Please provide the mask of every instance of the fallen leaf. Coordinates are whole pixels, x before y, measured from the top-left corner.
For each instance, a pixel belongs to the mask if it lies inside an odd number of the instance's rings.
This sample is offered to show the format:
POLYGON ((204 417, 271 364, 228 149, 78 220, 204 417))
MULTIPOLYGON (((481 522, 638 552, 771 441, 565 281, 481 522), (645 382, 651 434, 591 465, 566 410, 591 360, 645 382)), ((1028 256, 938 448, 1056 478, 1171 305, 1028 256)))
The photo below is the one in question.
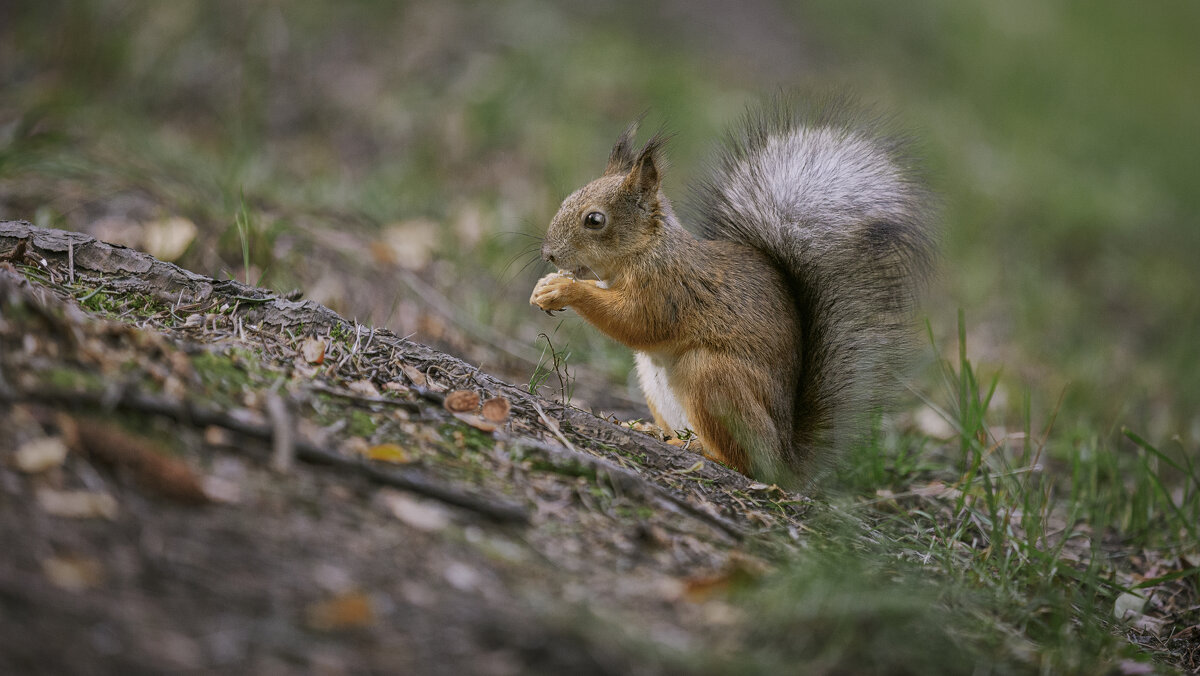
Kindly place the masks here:
POLYGON ((911 492, 918 496, 929 498, 945 498, 953 500, 956 499, 962 495, 961 491, 953 486, 949 486, 938 480, 934 480, 923 486, 915 486, 911 488, 911 492))
POLYGON ((914 422, 918 430, 927 436, 939 439, 949 439, 955 435, 955 431, 948 421, 939 413, 928 405, 919 409, 914 416, 914 422))
POLYGON ((142 236, 143 244, 146 251, 158 259, 171 262, 177 260, 185 251, 195 238, 198 229, 191 220, 178 215, 144 225, 142 236))
POLYGON ((217 476, 207 476, 202 483, 202 489, 207 498, 213 502, 228 504, 235 504, 241 502, 241 491, 239 483, 217 476))
POLYGON ((234 445, 236 439, 233 433, 227 429, 216 425, 209 425, 204 430, 203 437, 206 444, 217 447, 230 447, 234 445))
POLYGON ((40 473, 61 465, 65 460, 68 450, 66 445, 60 437, 41 437, 23 443, 17 450, 15 456, 16 467, 23 472, 32 474, 40 473))
POLYGON ((298 356, 293 363, 295 377, 302 379, 313 379, 318 373, 320 369, 316 366, 310 364, 304 360, 303 356, 298 356))
POLYGON ((698 460, 692 465, 686 469, 680 470, 672 470, 673 473, 682 474, 686 474, 691 473, 702 470, 704 467, 704 459, 698 460))
POLYGON ((379 397, 380 393, 376 386, 370 380, 356 380, 348 384, 348 388, 350 391, 363 396, 374 397, 379 397))
POLYGON ((403 392, 409 390, 406 386, 399 382, 395 381, 388 381, 383 384, 383 390, 390 392, 403 392))
POLYGON ((396 444, 390 443, 385 443, 370 447, 366 452, 367 457, 373 460, 402 464, 410 463, 414 460, 408 450, 396 444))
POLYGON ((94 518, 115 518, 118 512, 118 503, 109 493, 78 490, 59 490, 47 488, 39 488, 36 493, 36 499, 39 505, 46 513, 56 517, 83 519, 94 518))
POLYGON ((1152 664, 1134 661, 1136 660, 1125 659, 1118 663, 1118 673, 1127 676, 1135 676, 1147 674, 1153 674, 1157 672, 1152 664))
POLYGON ((462 413, 471 412, 478 408, 480 401, 477 393, 470 390, 457 390, 447 394, 444 401, 444 405, 447 410, 454 413, 462 413))
POLYGON ((42 570, 47 579, 56 586, 62 589, 70 591, 82 591, 97 587, 103 580, 104 571, 101 562, 92 558, 69 556, 47 558, 42 561, 42 570))
POLYGON ((443 575, 447 582, 453 587, 461 591, 471 591, 479 588, 482 581, 480 573, 474 568, 461 562, 456 561, 452 561, 443 569, 443 575))
POLYGON ((338 446, 338 451, 344 455, 366 455, 370 447, 369 443, 364 439, 360 437, 348 437, 341 442, 338 446))
POLYGON ((305 612, 306 623, 309 628, 319 631, 331 631, 360 628, 372 625, 376 619, 370 601, 366 595, 360 592, 350 592, 308 605, 305 612))
POLYGON ((684 580, 684 590, 687 599, 694 602, 706 601, 716 594, 723 593, 736 586, 745 586, 766 574, 766 567, 760 562, 741 556, 731 556, 726 562, 723 570, 714 574, 693 576, 684 580))
POLYGON ((496 397, 485 400, 482 405, 482 411, 483 417, 489 421, 496 423, 503 423, 508 420, 511 410, 511 403, 505 397, 496 397))
POLYGON ((454 416, 458 419, 475 428, 483 432, 492 433, 498 429, 498 425, 475 414, 471 413, 455 413, 454 416))
POLYGON ((89 233, 98 239, 105 242, 124 245, 133 248, 139 248, 143 245, 142 236, 142 226, 131 219, 119 216, 109 216, 101 218, 90 225, 88 229, 89 233))
POLYGON ((324 591, 334 594, 344 594, 352 592, 356 587, 353 576, 347 569, 327 562, 322 562, 315 565, 311 573, 314 583, 324 591))
POLYGON ((169 375, 164 381, 162 387, 163 393, 169 397, 176 399, 182 399, 186 397, 190 394, 190 388, 183 380, 173 375, 169 375))
POLYGON ((382 494, 384 504, 392 515, 412 527, 425 532, 436 532, 444 529, 451 524, 450 514, 446 508, 437 503, 419 500, 398 491, 387 491, 382 494))
POLYGON ((72 444, 93 457, 110 464, 128 468, 143 486, 162 495, 185 503, 198 504, 210 501, 196 472, 183 460, 168 455, 146 439, 132 434, 118 426, 98 420, 84 417, 72 419, 74 430, 72 444))
POLYGON ((420 371, 411 365, 404 363, 401 364, 401 369, 410 382, 419 387, 424 387, 427 382, 426 376, 420 371))
POLYGON ((1147 615, 1140 615, 1133 619, 1132 623, 1132 627, 1137 630, 1157 636, 1162 636, 1167 625, 1167 621, 1163 619, 1151 617, 1147 615))
POLYGON ((385 248, 377 248, 372 251, 376 256, 385 258, 383 262, 394 263, 411 270, 418 270, 428 264, 438 243, 441 227, 437 222, 423 219, 415 219, 388 225, 383 228, 381 240, 385 248))
POLYGON ((301 345, 301 353, 306 362, 313 364, 323 364, 325 355, 325 342, 317 338, 311 337, 304 340, 301 345))

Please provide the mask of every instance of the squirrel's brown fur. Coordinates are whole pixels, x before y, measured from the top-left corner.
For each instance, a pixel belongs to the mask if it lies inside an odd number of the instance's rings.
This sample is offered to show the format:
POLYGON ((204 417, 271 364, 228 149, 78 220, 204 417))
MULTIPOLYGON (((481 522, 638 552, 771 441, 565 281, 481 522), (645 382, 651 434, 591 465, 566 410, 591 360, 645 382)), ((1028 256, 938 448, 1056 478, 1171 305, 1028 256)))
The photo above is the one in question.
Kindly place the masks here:
POLYGON ((693 237, 680 223, 661 187, 663 137, 655 136, 634 152, 635 123, 616 141, 605 174, 567 197, 551 224, 541 252, 559 271, 539 280, 530 302, 544 310, 572 309, 603 332, 638 352, 639 373, 654 420, 666 430, 690 428, 697 434, 706 454, 760 480, 793 484, 812 475, 818 461, 861 436, 867 414, 880 407, 906 352, 908 323, 916 293, 934 255, 923 191, 913 178, 901 145, 837 105, 816 106, 805 112, 777 99, 750 114, 731 136, 710 179, 696 187, 696 217, 706 238, 693 237))

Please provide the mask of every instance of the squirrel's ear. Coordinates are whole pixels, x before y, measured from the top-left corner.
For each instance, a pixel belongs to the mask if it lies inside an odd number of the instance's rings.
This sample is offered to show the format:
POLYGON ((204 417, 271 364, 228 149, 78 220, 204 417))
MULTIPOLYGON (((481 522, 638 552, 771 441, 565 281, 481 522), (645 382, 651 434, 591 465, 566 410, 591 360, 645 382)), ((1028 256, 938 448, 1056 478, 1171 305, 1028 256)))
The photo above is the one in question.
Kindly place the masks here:
POLYGON ((641 119, 639 115, 623 132, 617 140, 612 149, 604 175, 617 175, 626 173, 632 168, 635 160, 634 147, 634 141, 641 119))
POLYGON ((639 152, 623 184, 625 188, 635 191, 645 197, 656 196, 661 185, 661 174, 660 167, 662 166, 661 151, 668 138, 661 134, 656 134, 650 138, 639 152))

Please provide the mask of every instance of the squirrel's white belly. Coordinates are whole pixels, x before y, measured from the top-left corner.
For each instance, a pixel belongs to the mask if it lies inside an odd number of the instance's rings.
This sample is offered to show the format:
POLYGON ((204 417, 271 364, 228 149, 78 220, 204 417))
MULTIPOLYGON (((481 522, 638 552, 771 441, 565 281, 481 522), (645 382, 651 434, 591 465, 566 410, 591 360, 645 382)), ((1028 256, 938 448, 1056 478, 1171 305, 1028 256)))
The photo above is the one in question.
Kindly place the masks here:
POLYGON ((659 413, 671 428, 668 432, 692 428, 685 411, 670 386, 666 369, 662 361, 645 352, 635 352, 635 359, 640 385, 647 400, 659 413))

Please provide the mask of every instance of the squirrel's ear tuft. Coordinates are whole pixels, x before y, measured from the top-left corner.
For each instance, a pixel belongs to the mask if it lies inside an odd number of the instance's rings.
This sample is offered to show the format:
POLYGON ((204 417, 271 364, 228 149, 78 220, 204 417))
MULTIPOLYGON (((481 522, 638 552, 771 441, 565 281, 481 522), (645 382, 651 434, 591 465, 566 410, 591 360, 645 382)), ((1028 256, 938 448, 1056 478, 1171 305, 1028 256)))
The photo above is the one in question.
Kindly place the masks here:
POLYGON ((626 188, 637 192, 644 197, 651 197, 656 196, 661 185, 663 160, 660 153, 669 138, 660 132, 651 137, 642 148, 634 161, 624 182, 626 188))
POLYGON ((626 173, 632 168, 635 161, 634 141, 642 116, 640 116, 629 124, 617 140, 612 149, 604 175, 617 175, 626 173))

